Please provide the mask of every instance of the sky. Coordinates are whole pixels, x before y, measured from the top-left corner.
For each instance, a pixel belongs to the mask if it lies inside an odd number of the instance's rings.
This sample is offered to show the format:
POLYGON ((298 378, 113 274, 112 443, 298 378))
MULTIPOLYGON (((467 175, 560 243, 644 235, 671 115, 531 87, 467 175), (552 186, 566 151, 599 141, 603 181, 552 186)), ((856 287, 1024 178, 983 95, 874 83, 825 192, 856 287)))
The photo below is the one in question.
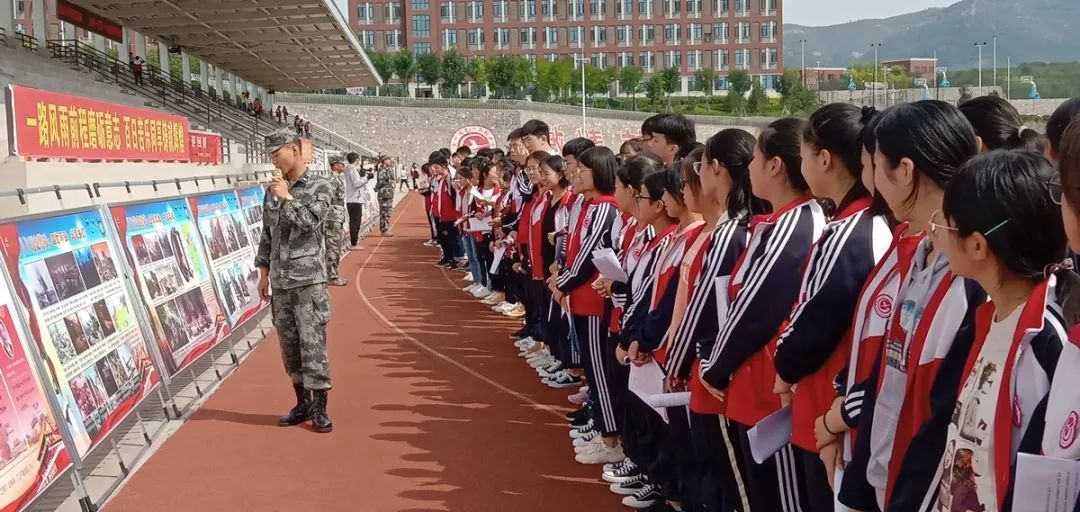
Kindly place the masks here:
POLYGON ((883 18, 917 11, 932 7, 943 7, 957 2, 959 0, 906 0, 897 2, 886 0, 785 0, 783 4, 785 23, 815 26, 824 26, 871 18, 883 18))

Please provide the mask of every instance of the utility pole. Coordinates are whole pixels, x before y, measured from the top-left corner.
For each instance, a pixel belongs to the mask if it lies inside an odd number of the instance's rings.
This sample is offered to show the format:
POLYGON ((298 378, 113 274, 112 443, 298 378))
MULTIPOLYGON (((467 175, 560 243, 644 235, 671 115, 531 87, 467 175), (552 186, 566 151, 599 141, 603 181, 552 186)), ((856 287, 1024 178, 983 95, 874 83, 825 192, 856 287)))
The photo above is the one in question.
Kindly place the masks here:
POLYGON ((874 50, 874 85, 871 92, 872 96, 872 106, 876 107, 876 92, 878 85, 878 75, 877 77, 878 69, 878 50, 883 44, 879 42, 877 43, 872 43, 871 46, 874 50))
POLYGON ((995 34, 993 37, 993 84, 995 87, 998 86, 997 77, 997 51, 996 53, 997 45, 997 37, 995 34))
POLYGON ((1007 76, 1006 99, 1011 101, 1011 56, 1007 56, 1007 76))
POLYGON ((805 45, 808 40, 802 39, 799 40, 800 45, 801 59, 801 66, 802 84, 805 89, 807 82, 806 75, 805 52, 805 45))
POLYGON ((978 87, 981 89, 983 86, 983 82, 982 78, 983 74, 983 49, 987 43, 985 42, 980 43, 976 42, 975 45, 978 50, 978 87))

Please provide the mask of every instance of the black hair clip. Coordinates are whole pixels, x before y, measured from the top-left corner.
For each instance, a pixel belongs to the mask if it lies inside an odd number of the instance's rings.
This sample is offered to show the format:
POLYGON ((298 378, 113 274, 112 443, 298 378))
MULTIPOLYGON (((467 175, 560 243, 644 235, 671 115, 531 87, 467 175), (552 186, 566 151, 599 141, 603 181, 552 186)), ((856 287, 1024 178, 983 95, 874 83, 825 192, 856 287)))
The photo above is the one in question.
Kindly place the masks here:
POLYGON ((1063 261, 1049 264, 1044 269, 1044 277, 1047 278, 1060 272, 1065 271, 1071 271, 1075 269, 1074 261, 1070 258, 1068 258, 1063 261))

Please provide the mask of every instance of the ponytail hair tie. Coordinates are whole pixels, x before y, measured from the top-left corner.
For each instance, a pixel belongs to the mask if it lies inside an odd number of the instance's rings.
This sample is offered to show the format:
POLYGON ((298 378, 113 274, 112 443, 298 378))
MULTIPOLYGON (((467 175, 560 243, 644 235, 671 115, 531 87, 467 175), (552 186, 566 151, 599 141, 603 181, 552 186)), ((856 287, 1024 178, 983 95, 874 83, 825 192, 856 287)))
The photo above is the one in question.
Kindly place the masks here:
POLYGON ((1049 264, 1044 269, 1044 278, 1048 278, 1063 271, 1073 271, 1075 266, 1072 258, 1068 258, 1063 261, 1049 264))

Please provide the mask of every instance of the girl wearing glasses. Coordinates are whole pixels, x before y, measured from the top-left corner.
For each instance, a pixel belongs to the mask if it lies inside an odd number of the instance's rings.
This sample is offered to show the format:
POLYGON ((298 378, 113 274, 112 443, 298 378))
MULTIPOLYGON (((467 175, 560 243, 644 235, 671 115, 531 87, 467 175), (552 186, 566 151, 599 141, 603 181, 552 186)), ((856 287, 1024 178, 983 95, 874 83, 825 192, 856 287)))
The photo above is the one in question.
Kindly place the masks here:
POLYGON ((947 424, 946 450, 939 470, 937 511, 998 510, 1007 507, 1017 452, 1042 454, 1045 403, 1067 332, 1056 297, 1062 282, 1054 275, 1064 269, 1066 238, 1057 206, 1051 200, 1047 185, 1055 170, 1041 153, 997 151, 971 159, 949 184, 940 210, 930 219, 933 238, 949 262, 950 271, 980 284, 992 299, 977 309, 973 345, 965 355, 959 394, 947 424))
POLYGON ((750 177, 754 195, 771 203, 776 210, 771 214, 754 219, 749 247, 730 276, 717 285, 725 296, 717 300, 721 323, 711 353, 703 353, 700 368, 703 387, 726 405, 725 415, 729 420, 727 436, 743 450, 736 471, 744 483, 734 491, 747 496, 750 509, 777 510, 810 510, 805 487, 800 479, 790 444, 758 465, 750 455, 747 431, 759 421, 780 408, 780 400, 773 392, 776 376, 772 360, 776 338, 797 297, 803 265, 814 241, 818 239, 825 226, 825 217, 821 207, 811 195, 801 171, 800 146, 805 122, 789 117, 772 122, 759 136, 750 167, 750 177))
POLYGON ((573 333, 582 349, 590 381, 590 407, 593 412, 594 428, 601 432, 602 442, 595 450, 575 457, 582 464, 601 464, 621 461, 625 456, 618 440, 619 429, 611 389, 611 365, 615 364, 610 355, 615 350, 609 343, 605 319, 607 307, 604 298, 591 285, 599 275, 593 260, 593 251, 613 247, 613 232, 617 232, 619 215, 613 197, 617 164, 614 154, 607 147, 595 147, 582 152, 578 162, 578 171, 574 185, 575 191, 586 196, 586 203, 568 242, 565 267, 560 269, 552 288, 553 298, 571 312, 573 333))
POLYGON ((865 280, 892 243, 892 234, 882 211, 871 211, 871 196, 861 180, 861 147, 859 137, 867 121, 861 109, 852 105, 836 103, 824 106, 811 115, 803 131, 801 148, 802 174, 814 195, 834 205, 835 212, 811 250, 805 264, 795 304, 777 341, 774 363, 777 374, 773 391, 779 395, 782 403, 792 405, 794 454, 805 475, 806 499, 812 510, 826 510, 833 507, 834 500, 829 488, 832 478, 831 463, 827 469, 819 457, 812 423, 830 407, 835 398, 834 379, 848 363, 848 349, 842 342, 850 328, 857 300, 865 280))
MULTIPOLYGON (((874 156, 875 184, 899 221, 910 223, 910 229, 930 232, 930 236, 917 247, 890 311, 872 414, 860 414, 859 436, 869 435, 866 455, 857 451, 854 466, 861 467, 865 456, 865 475, 874 497, 873 505, 882 510, 925 510, 936 488, 935 474, 944 449, 945 426, 952 414, 964 359, 971 345, 974 310, 986 297, 977 284, 950 273, 934 234, 931 215, 941 207, 944 190, 963 164, 979 151, 974 130, 957 108, 944 102, 929 100, 895 106, 884 112, 876 128, 877 150, 874 156)), ((866 503, 843 502, 848 506, 865 509, 866 503)))

